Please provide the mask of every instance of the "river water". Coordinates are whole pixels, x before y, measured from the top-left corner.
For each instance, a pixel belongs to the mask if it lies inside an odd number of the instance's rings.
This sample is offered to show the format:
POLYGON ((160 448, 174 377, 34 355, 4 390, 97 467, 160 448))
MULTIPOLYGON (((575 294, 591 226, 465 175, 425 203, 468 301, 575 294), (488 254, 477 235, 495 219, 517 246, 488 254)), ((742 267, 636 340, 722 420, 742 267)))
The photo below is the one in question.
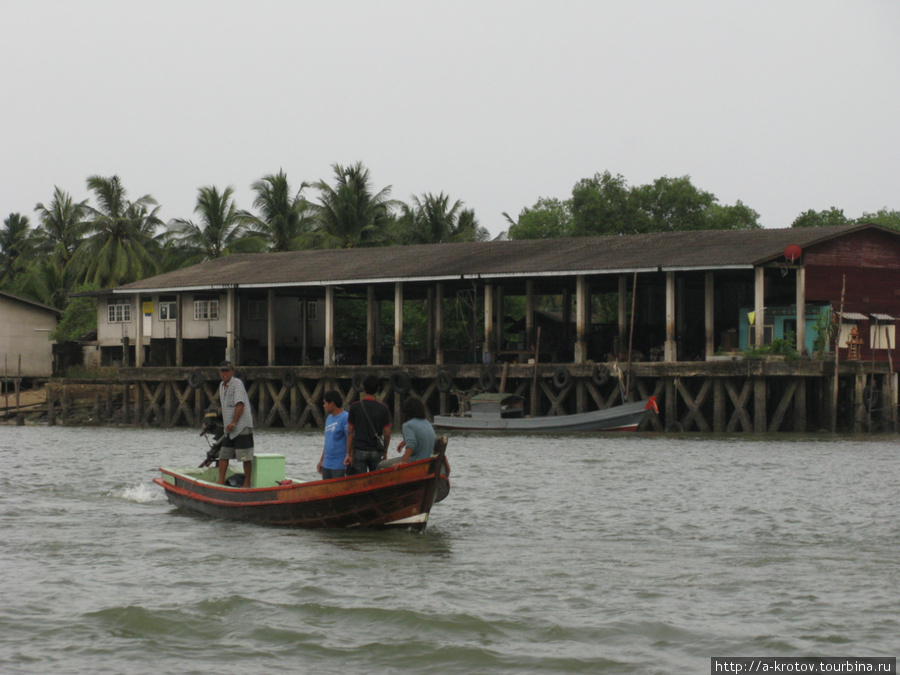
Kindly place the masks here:
MULTIPOLYGON (((664 437, 639 434, 544 437, 454 435, 448 447, 453 487, 448 499, 435 506, 427 532, 301 531, 238 524, 183 514, 172 508, 151 481, 160 465, 197 465, 206 453, 196 431, 0 426, 0 673, 251 674, 277 672, 336 673, 709 673, 711 656, 897 656, 900 644, 900 543, 898 439, 664 437)), ((320 433, 258 431, 257 450, 286 454, 289 476, 312 480, 321 448, 320 433)))

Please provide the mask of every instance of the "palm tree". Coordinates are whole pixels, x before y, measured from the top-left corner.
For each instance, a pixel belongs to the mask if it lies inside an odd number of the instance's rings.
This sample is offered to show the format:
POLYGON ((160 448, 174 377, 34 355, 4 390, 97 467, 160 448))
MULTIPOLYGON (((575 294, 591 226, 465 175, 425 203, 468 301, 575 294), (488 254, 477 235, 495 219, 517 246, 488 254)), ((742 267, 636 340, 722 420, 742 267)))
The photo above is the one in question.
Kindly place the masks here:
POLYGON ((199 187, 194 213, 198 215, 199 225, 187 220, 177 219, 170 222, 166 239, 175 245, 176 255, 181 266, 185 266, 235 253, 259 251, 263 248, 263 240, 249 233, 244 223, 244 215, 237 209, 233 197, 233 188, 229 186, 220 193, 215 186, 199 187))
POLYGON ((92 217, 88 236, 77 250, 75 258, 81 263, 85 280, 96 283, 103 287, 112 287, 142 278, 157 271, 161 239, 155 230, 163 223, 158 216, 159 206, 150 195, 145 195, 132 202, 127 199, 127 193, 117 175, 108 178, 95 175, 87 179, 87 187, 93 191, 98 204, 97 208, 89 207, 92 217))
POLYGON ((312 205, 301 195, 302 191, 307 186, 304 182, 296 194, 292 193, 287 177, 282 169, 276 175, 269 174, 250 186, 256 193, 256 197, 252 205, 260 211, 260 217, 245 212, 245 218, 252 228, 267 238, 269 250, 274 252, 292 250, 300 247, 303 235, 311 231, 313 222, 312 215, 312 205))
POLYGON ((389 198, 390 185, 373 195, 371 188, 370 172, 359 162, 346 168, 338 164, 332 165, 336 180, 334 187, 321 180, 312 185, 320 192, 319 205, 314 205, 316 226, 313 232, 302 237, 302 242, 306 248, 345 248, 381 245, 387 243, 390 228, 393 223, 392 209, 398 204, 389 198))
POLYGON ((26 261, 31 247, 29 221, 28 217, 17 213, 11 213, 3 222, 3 227, 0 231, 0 284, 10 283, 26 261))
POLYGON ((67 266, 88 230, 89 226, 85 219, 89 212, 88 199, 76 203, 69 194, 55 187, 53 197, 48 206, 38 203, 35 207, 40 223, 33 235, 36 246, 41 252, 53 256, 63 267, 67 266))
POLYGON ((490 237, 486 229, 479 226, 472 210, 463 208, 463 202, 458 200, 450 205, 449 196, 442 193, 438 195, 427 193, 420 198, 413 195, 411 205, 403 205, 402 214, 398 221, 399 237, 402 243, 413 244, 433 244, 469 241, 484 241, 490 237))
POLYGON ((488 241, 491 237, 490 232, 479 224, 473 209, 462 209, 457 219, 455 231, 451 237, 451 241, 488 241))
POLYGON ((72 266, 64 266, 49 257, 39 257, 31 262, 17 277, 15 289, 19 293, 25 296, 30 297, 44 304, 63 310, 68 302, 69 294, 75 283, 75 274, 72 266))

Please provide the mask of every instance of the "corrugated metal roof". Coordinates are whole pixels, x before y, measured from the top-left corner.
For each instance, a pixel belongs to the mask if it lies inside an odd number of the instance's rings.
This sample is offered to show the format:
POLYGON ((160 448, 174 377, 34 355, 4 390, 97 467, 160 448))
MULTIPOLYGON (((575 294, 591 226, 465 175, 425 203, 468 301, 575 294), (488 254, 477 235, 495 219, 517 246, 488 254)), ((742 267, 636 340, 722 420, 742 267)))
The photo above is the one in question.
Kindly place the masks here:
POLYGON ((780 258, 787 245, 796 244, 803 248, 850 232, 875 226, 862 225, 814 228, 672 232, 633 235, 543 240, 512 240, 450 244, 300 251, 277 253, 232 255, 122 286, 116 292, 163 290, 195 290, 235 286, 250 287, 309 286, 346 283, 380 283, 400 281, 552 276, 576 274, 607 274, 638 271, 746 268, 780 258))
POLYGON ((868 317, 867 315, 855 312, 838 312, 843 320, 854 321, 867 321, 868 317))
POLYGON ((887 314, 877 313, 871 313, 871 317, 879 321, 894 321, 898 320, 897 318, 887 314))

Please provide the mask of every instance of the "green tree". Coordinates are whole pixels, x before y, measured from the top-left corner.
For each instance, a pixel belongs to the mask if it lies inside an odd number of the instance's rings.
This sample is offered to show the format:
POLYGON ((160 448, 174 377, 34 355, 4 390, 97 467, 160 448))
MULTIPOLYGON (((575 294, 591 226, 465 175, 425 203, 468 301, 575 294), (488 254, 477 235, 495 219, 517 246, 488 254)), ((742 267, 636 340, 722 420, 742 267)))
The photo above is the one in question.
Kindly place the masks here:
MULTIPOLYGON (((97 328, 97 297, 82 296, 72 298, 64 310, 61 318, 54 332, 50 334, 50 338, 60 342, 67 341, 76 341, 97 328)), ((79 293, 98 290, 99 286, 95 284, 84 284, 74 288, 73 292, 79 293)))
POLYGON ((89 226, 86 220, 90 210, 87 199, 76 203, 71 195, 55 187, 53 197, 47 206, 39 202, 34 209, 38 213, 39 224, 34 233, 34 240, 39 251, 51 256, 63 266, 67 266, 73 257, 76 250, 83 240, 88 231, 89 226))
POLYGON ((11 213, 3 222, 3 227, 0 231, 0 285, 8 284, 24 266, 24 262, 28 259, 28 254, 31 248, 29 218, 18 213, 11 213))
POLYGON ((295 250, 301 247, 304 235, 309 233, 313 227, 312 205, 302 196, 302 190, 308 186, 304 182, 296 193, 292 192, 286 175, 281 169, 277 174, 265 176, 250 187, 257 193, 252 206, 259 210, 260 215, 244 214, 253 229, 261 234, 268 242, 268 249, 273 252, 295 250))
POLYGON ((621 175, 612 176, 611 172, 607 171, 592 178, 581 179, 573 188, 571 201, 569 205, 572 213, 571 236, 584 236, 618 234, 633 234, 647 231, 649 224, 648 216, 640 207, 633 191, 621 175))
POLYGON ((198 216, 199 225, 190 220, 176 219, 170 222, 166 239, 173 244, 171 253, 179 259, 179 266, 186 266, 236 253, 260 251, 263 247, 262 239, 248 231, 243 214, 237 208, 233 198, 233 188, 229 186, 220 193, 215 186, 199 187, 196 205, 193 212, 198 216))
POLYGON ((145 195, 134 201, 129 201, 125 190, 118 176, 104 177, 95 175, 87 179, 87 186, 95 195, 97 207, 90 207, 91 218, 88 236, 79 247, 75 256, 84 271, 84 280, 99 284, 103 287, 112 287, 140 279, 156 272, 161 248, 161 239, 156 230, 162 223, 158 216, 159 206, 150 195, 145 195))
POLYGON ((900 230, 900 211, 896 210, 889 210, 885 207, 874 213, 866 212, 857 220, 861 222, 871 223, 894 229, 900 230))
POLYGON ((811 209, 800 214, 793 222, 791 228, 802 228, 841 225, 847 225, 853 222, 845 216, 843 210, 832 206, 830 209, 819 212, 811 209))
POLYGON ((571 236, 573 228, 571 208, 569 201, 561 201, 557 199, 541 197, 533 206, 524 208, 520 213, 517 222, 510 218, 508 214, 503 214, 511 225, 508 235, 510 239, 545 239, 571 236))
POLYGON ((722 205, 715 203, 711 205, 706 212, 707 225, 706 229, 724 230, 729 229, 761 229, 758 213, 738 200, 734 205, 722 205))
POLYGON ((312 184, 319 192, 319 204, 314 205, 315 227, 311 233, 302 236, 302 248, 346 248, 384 245, 390 242, 390 233, 394 223, 393 210, 399 204, 390 198, 390 185, 376 193, 372 192, 370 172, 359 162, 351 166, 345 167, 334 163, 335 185, 330 185, 323 180, 312 184))
POLYGON ((689 176, 673 178, 662 177, 647 185, 630 187, 622 175, 613 175, 608 171, 578 181, 573 188, 571 199, 564 201, 542 198, 531 208, 523 209, 516 222, 504 213, 511 224, 509 236, 513 239, 632 234, 655 232, 715 229, 753 229, 759 227, 759 214, 739 201, 733 205, 722 205, 714 195, 693 185, 689 176))
POLYGON ((667 231, 683 231, 709 229, 709 223, 706 212, 717 202, 715 196, 711 193, 697 189, 691 182, 689 177, 670 178, 664 176, 647 185, 633 188, 632 195, 638 206, 646 218, 644 227, 646 231, 662 232, 667 231))

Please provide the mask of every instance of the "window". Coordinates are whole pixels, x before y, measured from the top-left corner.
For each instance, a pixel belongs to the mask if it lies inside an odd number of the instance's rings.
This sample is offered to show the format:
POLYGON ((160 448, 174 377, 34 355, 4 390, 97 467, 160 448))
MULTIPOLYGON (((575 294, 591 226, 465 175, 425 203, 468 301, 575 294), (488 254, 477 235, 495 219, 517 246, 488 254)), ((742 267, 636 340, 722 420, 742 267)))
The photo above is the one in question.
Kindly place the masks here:
POLYGON ((895 325, 885 324, 874 324, 870 326, 870 344, 873 349, 893 349, 896 347, 895 336, 895 325))
POLYGON ((116 300, 109 300, 108 305, 108 323, 131 323, 131 303, 130 299, 118 299, 116 300))
POLYGON ((248 300, 248 320, 265 320, 267 317, 267 305, 266 301, 254 300, 248 300))
POLYGON ((307 303, 307 321, 317 321, 317 301, 312 301, 307 303))
POLYGON ((219 300, 194 300, 194 320, 200 321, 207 320, 207 321, 218 320, 218 310, 219 300))
POLYGON ((175 321, 178 317, 178 309, 177 302, 175 299, 164 297, 160 297, 159 302, 159 319, 162 321, 175 321))

